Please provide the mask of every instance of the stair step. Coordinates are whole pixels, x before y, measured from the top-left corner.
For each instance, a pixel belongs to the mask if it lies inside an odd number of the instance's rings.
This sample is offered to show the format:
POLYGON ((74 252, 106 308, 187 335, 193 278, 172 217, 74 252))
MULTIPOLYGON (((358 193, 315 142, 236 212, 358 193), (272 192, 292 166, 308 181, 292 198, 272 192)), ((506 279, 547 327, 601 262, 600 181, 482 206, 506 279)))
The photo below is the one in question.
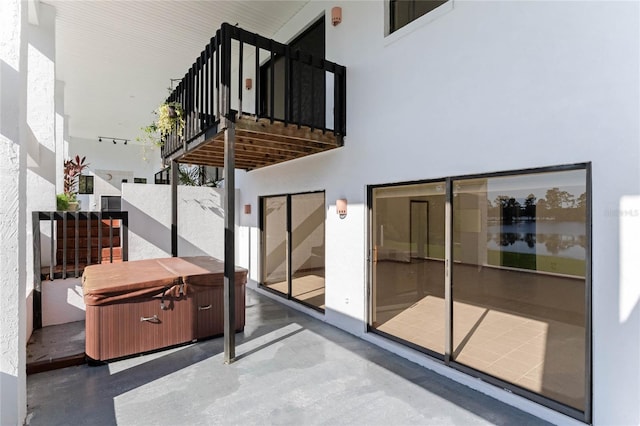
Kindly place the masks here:
MULTIPOLYGON (((85 248, 80 248, 78 251, 78 255, 79 261, 86 261, 88 250, 85 248)), ((100 256, 102 260, 108 260, 110 256, 110 251, 109 247, 103 247, 101 251, 100 256)), ((113 247, 113 255, 114 259, 118 258, 118 260, 122 258, 122 247, 113 247)), ((67 263, 75 261, 75 250, 67 250, 67 263)), ((63 264, 63 251, 59 249, 56 253, 56 264, 63 264)), ((92 248, 91 253, 91 257, 92 261, 98 258, 98 252, 97 248, 92 248)))
MULTIPOLYGON (((88 238, 79 235, 78 240, 78 246, 82 249, 86 249, 88 242, 88 238)), ((67 250, 71 250, 75 249, 75 236, 67 237, 67 250)), ((91 235, 91 248, 97 248, 100 241, 97 236, 91 235)), ((109 238, 107 234, 106 238, 104 235, 101 239, 102 245, 101 243, 102 248, 109 248, 109 238)), ((113 236, 112 240, 114 247, 118 247, 121 245, 120 236, 113 236)), ((57 250, 63 250, 63 240, 58 238, 57 246, 57 250)))

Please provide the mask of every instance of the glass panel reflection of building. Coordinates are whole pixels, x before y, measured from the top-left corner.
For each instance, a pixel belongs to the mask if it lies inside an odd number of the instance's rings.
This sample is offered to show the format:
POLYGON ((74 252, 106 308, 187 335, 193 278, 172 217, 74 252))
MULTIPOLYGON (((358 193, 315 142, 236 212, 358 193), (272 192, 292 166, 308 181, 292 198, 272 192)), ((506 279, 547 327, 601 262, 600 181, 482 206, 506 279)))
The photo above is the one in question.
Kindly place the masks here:
POLYGON ((456 180, 453 184, 453 225, 454 263, 452 268, 453 320, 453 356, 456 361, 526 389, 543 395, 580 410, 584 410, 585 388, 585 286, 586 262, 586 170, 567 171, 476 179, 456 180))

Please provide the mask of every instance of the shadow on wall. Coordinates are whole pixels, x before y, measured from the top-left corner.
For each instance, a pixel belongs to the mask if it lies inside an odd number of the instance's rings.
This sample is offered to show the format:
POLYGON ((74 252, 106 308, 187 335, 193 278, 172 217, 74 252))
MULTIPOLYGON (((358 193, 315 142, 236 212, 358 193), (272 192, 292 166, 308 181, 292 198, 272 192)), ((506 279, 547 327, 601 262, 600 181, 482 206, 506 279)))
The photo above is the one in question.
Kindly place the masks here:
POLYGON ((191 200, 186 200, 188 205, 192 203, 196 205, 201 209, 210 211, 220 218, 224 218, 224 210, 218 206, 214 204, 211 199, 205 199, 203 200, 193 199, 191 200))
MULTIPOLYGON (((170 228, 123 199, 122 209, 129 212, 129 231, 130 229, 129 260, 148 258, 143 251, 139 252, 134 252, 137 248, 131 244, 131 238, 134 234, 145 242, 162 251, 167 256, 171 256, 171 235, 170 228)), ((197 256, 202 255, 211 255, 193 244, 182 236, 179 236, 178 249, 179 247, 179 255, 197 256)))
POLYGON ((85 320, 85 308, 81 282, 81 278, 68 278, 66 279, 58 279, 51 281, 44 281, 42 284, 42 325, 47 326, 85 320))
POLYGON ((56 171, 55 173, 56 158, 56 154, 48 148, 40 143, 29 125, 27 125, 28 137, 27 150, 28 154, 27 161, 27 166, 29 170, 35 173, 51 185, 55 185, 56 171))

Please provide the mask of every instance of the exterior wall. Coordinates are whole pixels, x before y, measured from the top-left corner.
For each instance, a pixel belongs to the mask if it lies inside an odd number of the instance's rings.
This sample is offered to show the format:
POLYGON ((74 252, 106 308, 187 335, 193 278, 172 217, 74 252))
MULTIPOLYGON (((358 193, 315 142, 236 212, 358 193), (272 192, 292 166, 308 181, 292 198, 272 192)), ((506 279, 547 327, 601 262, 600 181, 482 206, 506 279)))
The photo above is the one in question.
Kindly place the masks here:
POLYGON ((3 201, 0 205, 0 237, 2 241, 2 254, 0 258, 0 291, 4 297, 0 314, 0 425, 22 425, 26 415, 26 373, 24 368, 26 360, 26 249, 27 245, 26 198, 20 195, 26 192, 26 170, 27 150, 26 145, 27 41, 27 14, 24 3, 18 0, 0 2, 0 159, 0 196, 3 201))
POLYGON ((43 327, 72 322, 85 320, 85 307, 83 295, 81 278, 72 278, 51 280, 42 282, 42 323, 43 327))
MULTIPOLYGON (((122 211, 129 211, 129 260, 135 260, 171 256, 171 185, 166 185, 123 184, 122 211)), ((178 255, 183 256, 209 255, 220 259, 224 259, 224 230, 223 191, 218 188, 178 186, 178 255)))
MULTIPOLYGON (((625 278, 620 275, 620 253, 635 252, 637 243, 620 238, 623 197, 637 195, 640 190, 639 169, 640 99, 639 70, 639 4, 635 2, 456 2, 435 20, 427 16, 384 38, 384 2, 311 2, 274 37, 285 42, 334 5, 343 7, 343 21, 338 27, 326 22, 327 59, 347 66, 347 135, 344 148, 260 170, 238 174, 239 204, 258 205, 258 196, 325 189, 327 204, 326 239, 326 321, 516 406, 557 423, 568 423, 571 419, 441 365, 420 354, 366 333, 367 245, 367 185, 586 162, 593 162, 592 206, 593 418, 595 424, 639 424, 640 418, 640 298, 636 289, 637 266, 625 265, 625 278), (335 211, 335 199, 348 198, 348 216, 341 221, 335 211)), ((250 279, 259 280, 258 208, 249 215, 240 215, 241 261, 250 266, 250 279)), ((626 221, 638 220, 627 214, 626 221)))
POLYGON ((162 165, 158 148, 138 144, 131 141, 125 146, 120 140, 116 145, 109 139, 103 138, 103 142, 98 142, 97 136, 94 140, 75 138, 71 138, 69 145, 69 156, 81 155, 80 157, 86 156, 86 162, 90 164, 83 174, 94 175, 94 195, 79 194, 78 198, 81 202, 81 210, 100 210, 100 195, 121 195, 122 180, 126 178, 128 183, 133 183, 133 178, 147 178, 147 184, 153 184, 155 174, 162 169, 162 165))

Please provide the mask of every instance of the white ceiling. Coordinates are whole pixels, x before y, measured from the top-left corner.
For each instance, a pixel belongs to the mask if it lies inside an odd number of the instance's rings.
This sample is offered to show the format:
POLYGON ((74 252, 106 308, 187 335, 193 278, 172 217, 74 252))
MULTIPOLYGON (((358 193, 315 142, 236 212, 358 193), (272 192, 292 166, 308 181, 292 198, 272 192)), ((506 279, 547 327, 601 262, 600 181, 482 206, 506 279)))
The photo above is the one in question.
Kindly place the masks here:
POLYGON ((192 64, 223 22, 238 23, 240 27, 270 38, 308 1, 255 0, 251 1, 137 0, 87 0, 81 1, 59 0, 42 0, 56 8, 56 78, 65 83, 65 113, 69 118, 70 137, 96 139, 99 135, 134 140, 140 133, 140 127, 148 125, 153 119, 152 111, 167 97, 171 78, 181 78, 192 64))

